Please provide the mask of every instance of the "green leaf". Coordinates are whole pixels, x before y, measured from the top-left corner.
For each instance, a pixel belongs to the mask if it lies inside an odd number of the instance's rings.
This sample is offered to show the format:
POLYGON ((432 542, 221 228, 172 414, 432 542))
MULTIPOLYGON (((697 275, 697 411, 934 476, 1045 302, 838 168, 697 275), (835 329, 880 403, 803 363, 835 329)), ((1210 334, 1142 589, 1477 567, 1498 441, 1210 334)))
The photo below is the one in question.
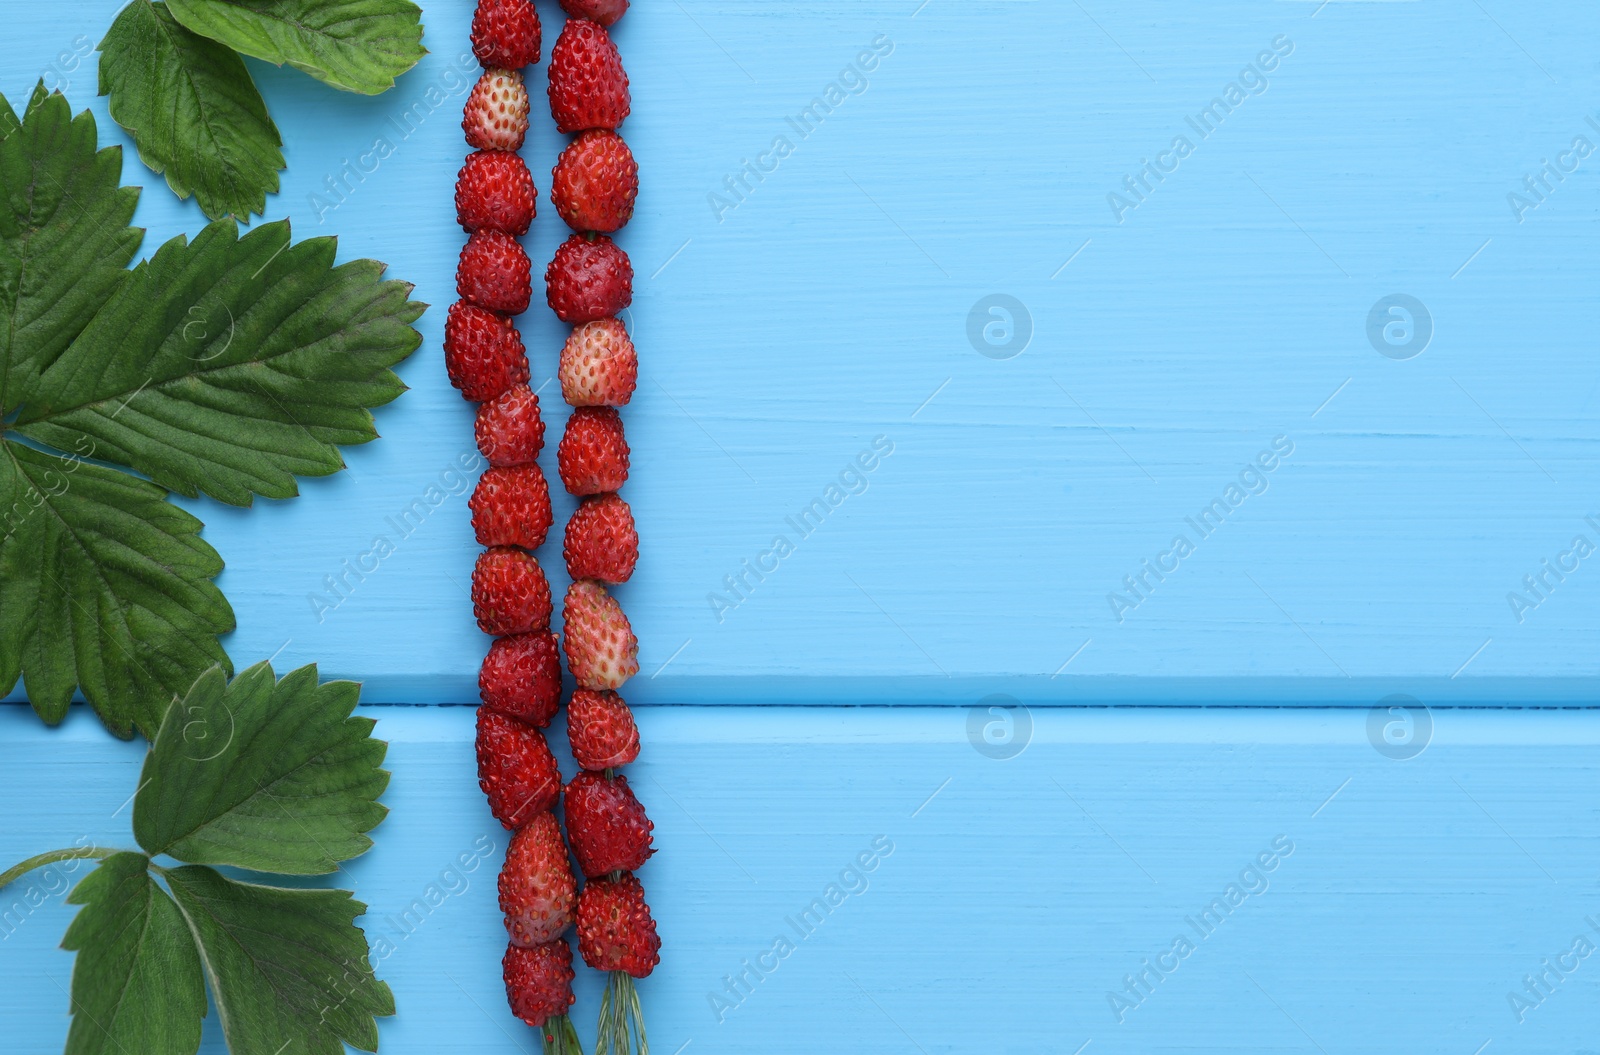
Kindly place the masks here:
MULTIPOLYGON (((118 187, 120 154, 96 148, 92 117, 71 118, 64 99, 39 88, 22 119, 0 95, 0 409, 0 587, 0 692, 20 678, 35 710, 50 724, 61 720, 78 688, 115 734, 154 736, 171 702, 211 666, 232 670, 216 636, 234 629, 234 612, 212 582, 223 562, 199 536, 200 521, 166 501, 166 488, 247 505, 255 494, 286 498, 296 493, 296 475, 324 475, 343 467, 337 447, 375 438, 371 410, 405 389, 390 368, 420 345, 413 324, 427 306, 409 301, 410 285, 382 279, 383 264, 363 259, 335 267, 331 238, 291 244, 287 223, 266 224, 241 239, 232 220, 210 224, 192 244, 177 238, 131 272, 124 269, 143 233, 128 226, 138 192, 118 187), (150 478, 140 480, 100 463, 122 464, 150 478)), ((136 0, 118 21, 168 18, 146 0, 136 0)))
POLYGON ((202 492, 232 504, 249 505, 253 493, 280 499, 297 494, 296 475, 328 475, 344 467, 337 445, 366 443, 377 436, 369 408, 392 400, 406 388, 390 369, 420 345, 420 334, 410 326, 426 307, 409 300, 410 284, 381 280, 384 265, 364 259, 333 267, 336 243, 325 237, 291 245, 288 221, 264 224, 240 239, 231 220, 207 226, 191 245, 176 237, 141 265, 40 381, 38 399, 22 409, 18 430, 63 451, 92 443, 98 457, 128 465, 156 482, 190 497, 202 492))
POLYGON ((201 949, 201 956, 231 1055, 343 1055, 341 1041, 365 1051, 376 1051, 379 1038, 374 1017, 395 1014, 394 999, 388 986, 373 976, 365 934, 352 922, 367 909, 346 891, 281 889, 233 881, 205 866, 185 866, 165 873, 168 884, 201 949))
POLYGON ((409 0, 167 0, 174 16, 190 29, 242 53, 282 66, 286 63, 337 88, 375 96, 393 86, 396 77, 413 66, 427 53, 421 44, 420 8, 409 0))
POLYGON ((211 580, 222 570, 222 560, 198 535, 200 521, 169 503, 161 487, 69 455, 47 454, 8 439, 0 443, 0 623, 0 684, 13 685, 20 669, 31 705, 49 723, 61 721, 77 685, 111 730, 126 738, 134 727, 149 737, 158 728, 174 697, 185 692, 208 666, 230 666, 215 636, 235 628, 232 609, 211 580))
POLYGON ((73 1019, 65 1050, 67 1055, 191 1055, 198 1047, 207 1006, 200 960, 190 931, 174 900, 150 878, 146 856, 124 852, 108 857, 76 886, 67 901, 84 905, 65 933, 62 948, 78 951, 73 972, 71 998, 73 1019))
POLYGON ((0 417, 10 413, 30 395, 39 370, 52 363, 123 280, 144 233, 128 226, 138 199, 138 188, 120 188, 121 150, 117 146, 98 151, 95 118, 87 110, 74 119, 61 93, 47 94, 37 87, 21 122, 4 96, 0 96, 0 295, 0 417))
MULTIPOLYGON (((389 779, 378 766, 387 746, 371 737, 373 721, 352 716, 358 687, 345 681, 318 685, 316 667, 306 666, 275 681, 271 667, 262 662, 228 682, 219 667, 206 671, 182 700, 172 703, 147 756, 134 802, 134 833, 150 853, 110 853, 68 898, 85 906, 69 928, 62 946, 76 952, 67 1055, 193 1055, 199 1044, 208 984, 231 1055, 343 1055, 345 1044, 376 1052, 379 1038, 375 1018, 396 1013, 392 992, 373 973, 367 936, 354 923, 367 909, 346 890, 281 888, 236 881, 201 863, 166 869, 150 862, 156 853, 258 869, 301 873, 327 871, 371 845, 365 834, 382 820, 386 811, 374 801, 389 779)), ((31 858, 6 877, 40 864, 104 854, 76 847, 31 858)))
POLYGON ((165 4, 133 0, 121 12, 100 44, 99 93, 110 96, 110 115, 134 137, 142 161, 155 172, 164 173, 168 184, 181 199, 194 195, 202 211, 212 219, 232 215, 243 218, 265 210, 265 194, 279 190, 278 171, 285 167, 279 133, 242 59, 229 48, 186 29, 175 20, 165 4))
POLYGON ((390 774, 380 768, 387 744, 371 738, 374 721, 352 716, 360 692, 357 683, 337 681, 318 686, 316 666, 301 667, 275 682, 271 665, 262 662, 240 673, 230 684, 216 668, 201 676, 187 696, 169 710, 146 760, 134 806, 134 835, 151 855, 165 853, 187 862, 234 865, 255 870, 297 874, 325 874, 371 847, 367 833, 385 817, 387 809, 375 801, 387 785, 390 774))

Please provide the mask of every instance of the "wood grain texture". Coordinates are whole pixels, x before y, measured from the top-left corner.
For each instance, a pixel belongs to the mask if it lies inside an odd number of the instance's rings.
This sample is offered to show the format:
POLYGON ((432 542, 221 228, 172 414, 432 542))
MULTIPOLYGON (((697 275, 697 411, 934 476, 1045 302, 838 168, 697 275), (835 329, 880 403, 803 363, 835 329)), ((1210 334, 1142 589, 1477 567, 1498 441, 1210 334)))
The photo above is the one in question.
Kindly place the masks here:
MULTIPOLYGON (((626 421, 636 457, 627 493, 645 533, 639 574, 620 592, 643 641, 639 702, 974 699, 998 686, 1030 702, 1208 700, 1365 703, 1397 690, 1438 702, 1594 699, 1597 576, 1584 560, 1518 621, 1506 596, 1587 535, 1596 482, 1595 160, 1583 161, 1519 216, 1507 197, 1592 130, 1600 79, 1586 50, 1600 13, 1569 3, 1530 14, 1500 2, 1113 4, 638 2, 616 32, 633 83, 634 113, 624 128, 644 172, 638 214, 623 236, 639 274, 632 318, 645 373, 626 421), (1420 298, 1434 325, 1426 351, 1406 361, 1379 355, 1365 334, 1369 308, 1392 292, 1420 298), (1014 359, 981 356, 968 341, 969 310, 995 292, 1026 304, 1032 338, 1014 359), (1280 434, 1295 450, 1207 539, 1185 526, 1280 434), (882 435, 895 446, 848 496, 804 537, 789 524, 882 435), (1107 598, 1182 532, 1197 548, 1118 621, 1107 598), (1195 149, 1118 222, 1106 198, 1182 134, 1195 149), (771 165, 778 136, 793 148, 729 210, 712 202, 746 159, 771 165), (1252 91, 1204 138, 1185 121, 1245 80, 1252 91), (734 596, 725 585, 783 534, 795 550, 734 596), (1294 45, 1265 75, 1240 73, 1278 38, 1294 45), (843 73, 875 39, 894 49, 843 73), (835 107, 802 115, 835 84, 835 107)), ((367 681, 369 698, 411 702, 469 700, 484 640, 462 616, 472 553, 456 459, 470 450, 469 411, 446 385, 437 348, 460 237, 451 214, 469 1, 428 4, 428 59, 384 97, 335 94, 299 74, 252 64, 286 137, 290 167, 268 213, 291 217, 300 236, 338 232, 342 257, 379 256, 431 303, 424 347, 403 370, 413 390, 378 415, 384 442, 348 452, 349 471, 247 512, 195 503, 229 568, 222 579, 241 615, 228 647, 242 664, 273 654, 367 681), (338 597, 325 589, 382 534, 397 550, 338 597), (414 508, 422 524, 405 535, 389 524, 414 508)), ((42 71, 118 140, 74 37, 93 43, 116 3, 19 10, 0 56, 0 88, 19 99, 42 71)), ((153 245, 200 222, 129 157, 127 179, 147 185, 139 216, 153 245)), ((538 383, 550 375, 561 334, 553 316, 535 309, 522 319, 538 383)), ((543 189, 560 140, 538 120, 524 152, 543 189)), ((562 233, 549 208, 527 243, 542 264, 562 233)), ((566 410, 547 397, 552 438, 566 410)), ((549 39, 562 19, 543 5, 549 39)))
MULTIPOLYGON (((620 595, 643 642, 643 673, 627 692, 640 709, 645 748, 636 776, 662 851, 644 870, 668 962, 643 988, 658 1054, 842 1049, 918 1052, 1411 1051, 1480 1055, 1590 1051, 1600 968, 1590 957, 1519 1022, 1507 999, 1597 920, 1596 710, 1435 710, 1428 749, 1400 762, 1373 749, 1364 706, 1399 691, 1434 703, 1594 703, 1598 611, 1586 559, 1518 622, 1505 597, 1595 528, 1595 181, 1590 158, 1518 214, 1506 197, 1583 135, 1600 106, 1593 8, 1476 3, 1207 3, 640 1, 617 29, 636 104, 625 132, 644 170, 638 214, 623 236, 639 275, 632 321, 645 371, 627 418, 644 560, 620 595), (1118 621, 1108 600, 1280 435, 1295 449, 1164 579, 1118 621), (1434 329, 1423 354, 1394 360, 1368 341, 1369 310, 1394 292, 1425 303, 1434 329), (971 309, 997 292, 1023 302, 1033 332, 1020 355, 993 359, 968 338, 971 309), (971 705, 996 692, 1035 706, 1027 750, 1006 761, 977 751, 989 713, 971 705), (1295 847, 1209 938, 1185 928, 1280 836, 1295 847), (1295 45, 1208 137, 1185 129, 1280 34, 1295 45), (895 847, 807 938, 789 927, 879 835, 895 847), (1185 133, 1195 149, 1118 221, 1106 196, 1185 133), (1197 949, 1119 1021, 1108 997, 1189 932, 1197 949), (708 599, 783 533, 795 548, 719 617, 708 599), (723 1015, 709 997, 792 932, 795 950, 723 1015), (793 148, 729 210, 709 198, 782 135, 793 148), (1093 703, 1362 704, 1347 710, 1048 708, 1093 703), (852 491, 805 533, 788 524, 833 484, 852 491), (841 72, 880 35, 894 47, 859 79, 841 72), (894 451, 857 476, 850 466, 881 435, 894 451), (820 123, 802 115, 833 83, 843 95, 820 123)), ((286 139, 285 190, 268 204, 303 236, 339 232, 342 257, 379 256, 433 304, 403 398, 377 415, 383 442, 347 452, 350 470, 244 512, 196 501, 240 615, 230 653, 365 680, 369 702, 468 701, 485 642, 467 618, 470 411, 446 385, 437 352, 459 238, 451 210, 469 0, 427 3, 429 57, 388 96, 364 100, 252 63, 286 139), (389 534, 397 551, 335 599, 324 586, 389 534)), ((402 1014, 382 1027, 385 1052, 535 1050, 502 1009, 492 876, 504 843, 474 784, 466 708, 377 708, 395 776, 376 849, 336 878, 362 897, 402 1014), (431 882, 458 891, 419 915, 431 882)), ((81 709, 55 732, 0 707, 0 858, 85 838, 123 842, 140 749, 112 742, 81 709)), ((116 0, 20 7, 0 48, 0 87, 15 101, 42 75, 119 140, 86 64, 116 0)), ((68 915, 57 895, 0 942, 0 1015, 19 1051, 55 1051, 64 1035, 69 957, 55 949, 68 915)), ((129 159, 151 248, 201 220, 129 159)), ((552 372, 560 327, 539 310, 521 320, 540 382, 552 372)), ((538 121, 525 154, 542 187, 561 143, 538 121)), ((542 263, 562 233, 547 213, 527 243, 542 263)), ((552 441, 565 414, 546 387, 552 441)), ((599 991, 583 979, 584 1032, 599 991)), ((550 41, 561 16, 541 3, 550 41)))
MULTIPOLYGON (((629 774, 656 825, 657 855, 641 871, 664 940, 663 965, 642 987, 656 1052, 906 1052, 1099 1052, 1473 1052, 1478 1049, 1559 1055, 1592 1049, 1600 960, 1585 957, 1520 1024, 1506 997, 1562 954, 1600 918, 1597 894, 1600 716, 1591 711, 1438 711, 1429 746, 1408 762, 1384 758, 1369 744, 1361 711, 1200 710, 1038 709, 1024 751, 1005 761, 975 751, 959 708, 653 708, 640 715, 645 751, 629 774), (1183 935, 1197 947, 1119 1022, 1107 998, 1183 935), (739 999, 727 997, 724 979, 771 953, 783 936, 795 946, 739 999), (1207 938, 1188 925, 1233 883, 1252 890, 1207 938), (894 848, 867 873, 840 875, 881 836, 894 848), (1258 876, 1239 876, 1282 835, 1294 849, 1258 876), (833 883, 845 896, 816 922, 791 926, 833 883)), ((497 965, 502 934, 492 882, 506 841, 471 780, 471 711, 465 708, 376 708, 394 776, 374 851, 332 878, 371 906, 364 920, 401 1013, 382 1024, 382 1050, 395 1055, 444 1051, 537 1052, 536 1039, 505 1012, 497 965), (484 836, 495 846, 469 873, 447 874, 463 852, 474 858, 484 836), (429 883, 451 893, 427 909, 429 883)), ((108 846, 130 842, 127 797, 136 783, 139 748, 112 744, 81 708, 56 732, 0 708, 1 857, 5 862, 85 836, 108 846)), ((0 1012, 15 1052, 59 1051, 72 957, 55 948, 72 910, 57 896, 0 934, 0 1012)), ((580 983, 580 1029, 589 1037, 599 990, 587 972, 580 983)), ((204 1052, 221 1055, 213 1015, 204 1052)))

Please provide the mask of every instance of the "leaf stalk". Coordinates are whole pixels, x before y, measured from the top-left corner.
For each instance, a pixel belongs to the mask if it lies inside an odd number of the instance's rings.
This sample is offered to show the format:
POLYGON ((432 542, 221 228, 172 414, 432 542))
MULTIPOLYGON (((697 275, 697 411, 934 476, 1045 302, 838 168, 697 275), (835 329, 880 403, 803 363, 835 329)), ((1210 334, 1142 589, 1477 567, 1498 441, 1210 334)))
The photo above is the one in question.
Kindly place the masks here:
POLYGON ((609 972, 600 1010, 595 1055, 648 1055, 649 1051, 641 1005, 634 978, 622 970, 609 972))
POLYGON ((544 1055, 584 1055, 581 1043, 574 1026, 566 1013, 549 1018, 539 1030, 544 1055))
POLYGON ((91 846, 87 847, 75 847, 43 853, 27 859, 0 874, 0 890, 4 888, 28 872, 56 863, 65 861, 89 859, 102 860, 115 854, 118 850, 91 846))

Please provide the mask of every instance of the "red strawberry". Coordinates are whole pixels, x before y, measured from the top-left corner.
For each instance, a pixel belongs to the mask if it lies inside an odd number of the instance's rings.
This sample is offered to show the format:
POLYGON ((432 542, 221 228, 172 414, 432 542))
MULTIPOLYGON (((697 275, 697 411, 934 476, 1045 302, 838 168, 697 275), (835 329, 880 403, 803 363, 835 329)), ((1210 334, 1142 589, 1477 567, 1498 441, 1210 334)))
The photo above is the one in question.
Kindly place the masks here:
POLYGON ((624 700, 615 692, 576 689, 567 704, 567 728, 571 751, 578 764, 585 770, 600 770, 626 765, 637 759, 640 746, 639 734, 631 712, 624 700))
POLYGON ((483 66, 516 69, 535 64, 539 61, 541 46, 541 24, 532 0, 479 0, 472 24, 471 37, 474 52, 483 66))
POLYGON ((600 773, 584 770, 576 775, 566 788, 564 811, 572 850, 584 875, 595 878, 617 870, 632 871, 642 865, 653 853, 651 834, 653 826, 623 775, 608 777, 600 773))
POLYGON ((537 192, 530 172, 520 156, 509 151, 483 149, 468 156, 458 176, 455 197, 458 221, 466 231, 495 230, 514 235, 525 235, 536 212, 537 192))
POLYGON ((483 546, 520 546, 526 549, 535 549, 542 545, 553 520, 547 484, 537 463, 510 467, 491 467, 483 472, 469 501, 477 541, 483 546))
POLYGON ((561 0, 562 9, 575 18, 583 18, 592 20, 603 26, 610 26, 622 17, 629 5, 628 0, 561 0))
POLYGON ((548 72, 550 110, 560 132, 569 133, 589 129, 615 130, 628 116, 630 109, 629 83, 616 47, 603 25, 583 18, 574 18, 567 22, 552 51, 548 72))
POLYGON ((553 941, 563 933, 571 923, 571 912, 576 899, 576 882, 569 865, 567 850, 553 812, 539 812, 522 828, 513 835, 499 877, 499 903, 512 944, 527 947, 553 941))
POLYGON ((584 498, 569 519, 565 530, 563 554, 571 579, 594 579, 611 583, 625 582, 632 576, 638 557, 638 536, 629 504, 614 492, 584 498))
POLYGON ((481 230, 471 234, 460 254, 457 275, 458 296, 482 308, 513 315, 526 311, 531 299, 530 262, 525 250, 511 235, 499 231, 481 230))
POLYGON ((519 634, 547 628, 552 610, 551 595, 546 577, 536 559, 524 550, 511 546, 496 546, 479 554, 472 576, 472 600, 478 625, 484 633, 495 635, 519 634))
POLYGON ((580 580, 569 585, 563 608, 564 628, 563 644, 569 667, 578 687, 590 689, 617 689, 630 677, 638 672, 637 640, 621 607, 602 585, 591 580, 580 580))
POLYGON ((564 399, 572 406, 591 406, 598 405, 621 406, 629 402, 637 384, 637 352, 622 322, 614 317, 579 324, 570 334, 560 354, 558 373, 564 399))
POLYGON ((552 172, 552 200, 564 221, 576 231, 615 232, 625 225, 632 216, 639 185, 637 164, 627 144, 615 132, 596 129, 583 132, 563 150, 552 172))
POLYGON ((628 477, 630 454, 620 417, 615 409, 608 407, 578 407, 570 416, 558 448, 558 471, 568 492, 579 496, 619 490, 628 477))
POLYGON ((484 705, 501 713, 524 720, 542 728, 548 725, 559 708, 561 691, 560 657, 556 635, 548 630, 495 639, 482 664, 479 677, 480 696, 484 705))
POLYGON ((521 73, 515 70, 495 67, 485 70, 472 90, 465 105, 462 123, 467 142, 475 149, 520 150, 528 127, 529 98, 521 73))
POLYGON ((495 399, 480 406, 475 420, 475 437, 479 450, 493 467, 505 467, 532 464, 543 447, 544 429, 537 395, 524 383, 512 387, 495 399))
POLYGON ((503 960, 503 970, 508 1000, 514 1015, 530 1026, 541 1027, 551 1017, 564 1014, 574 1001, 572 983, 574 976, 571 948, 565 940, 557 940, 529 948, 510 944, 503 960))
POLYGON ((586 236, 573 234, 558 248, 546 271, 547 302, 562 321, 575 325, 617 314, 631 303, 633 272, 627 254, 606 235, 586 236))
POLYGON ((529 377, 529 368, 520 334, 508 317, 465 302, 457 302, 450 307, 444 329, 444 361, 450 381, 469 400, 479 402, 494 399, 515 385, 525 383, 529 377))
POLYGON ((524 722, 481 706, 477 713, 476 748, 480 787, 486 796, 493 814, 506 829, 515 829, 554 807, 561 792, 561 777, 553 754, 538 729, 524 722))
POLYGON ((595 969, 605 971, 623 971, 636 978, 647 977, 659 962, 660 941, 639 880, 630 874, 615 880, 604 878, 591 879, 585 885, 577 902, 576 919, 580 951, 585 962, 595 969))

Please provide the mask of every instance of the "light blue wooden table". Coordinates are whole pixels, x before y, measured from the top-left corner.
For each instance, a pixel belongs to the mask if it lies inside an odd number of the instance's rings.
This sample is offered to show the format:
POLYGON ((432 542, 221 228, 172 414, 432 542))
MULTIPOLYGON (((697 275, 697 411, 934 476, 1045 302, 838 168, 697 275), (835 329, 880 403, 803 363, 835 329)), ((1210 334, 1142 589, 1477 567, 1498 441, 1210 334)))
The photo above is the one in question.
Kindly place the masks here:
MULTIPOLYGON (((1452 1055, 1600 1051, 1600 959, 1571 954, 1580 936, 1600 946, 1600 556, 1600 300, 1599 10, 1478 0, 1193 3, 640 0, 616 31, 635 95, 627 134, 644 186, 624 241, 638 273, 631 321, 644 367, 627 419, 643 560, 620 596, 641 639, 639 791, 657 825, 659 853, 643 872, 665 941, 663 965, 642 988, 658 1055, 722 1052, 1436 1052, 1452 1055), (833 882, 856 889, 804 938, 790 923, 833 882), (894 848, 870 876, 839 877, 880 836, 894 848), (778 964, 732 997, 724 983, 748 964, 778 964), (1219 925, 1199 914, 1234 897, 1219 925)), ((377 414, 383 441, 346 452, 349 471, 245 512, 196 501, 240 619, 229 653, 364 680, 395 775, 376 849, 335 878, 363 897, 401 1013, 382 1027, 385 1052, 534 1051, 535 1039, 504 1012, 492 878, 505 842, 476 789, 466 709, 485 643, 468 617, 470 410, 446 384, 437 351, 460 237, 452 211, 470 0, 426 4, 430 57, 385 97, 362 100, 256 64, 291 164, 268 215, 291 217, 297 236, 339 233, 342 257, 378 256, 431 303, 422 350, 400 369, 412 391, 377 414), (340 595, 327 588, 380 534, 395 551, 340 595), (409 933, 395 922, 432 881, 457 890, 409 933), (394 152, 358 182, 339 179, 382 138, 394 152), (476 872, 440 878, 463 851, 483 857, 476 872)), ((0 708, 0 859, 89 838, 126 842, 139 746, 114 742, 83 712, 48 732, 18 706, 0 708)), ((9 11, 0 89, 17 102, 40 76, 98 116, 104 141, 124 141, 96 96, 92 49, 118 4, 84 0, 9 11)), ((12 1051, 53 1052, 64 1038, 71 957, 55 948, 71 911, 55 896, 0 941, 0 1013, 12 1051)), ((202 224, 129 151, 124 179, 144 185, 145 250, 202 224)), ((540 309, 522 318, 538 384, 552 373, 560 324, 540 309)), ((545 191, 559 138, 537 118, 525 155, 545 191)), ((548 208, 526 244, 542 263, 562 234, 548 208)), ((565 409, 546 399, 553 438, 565 409)))

